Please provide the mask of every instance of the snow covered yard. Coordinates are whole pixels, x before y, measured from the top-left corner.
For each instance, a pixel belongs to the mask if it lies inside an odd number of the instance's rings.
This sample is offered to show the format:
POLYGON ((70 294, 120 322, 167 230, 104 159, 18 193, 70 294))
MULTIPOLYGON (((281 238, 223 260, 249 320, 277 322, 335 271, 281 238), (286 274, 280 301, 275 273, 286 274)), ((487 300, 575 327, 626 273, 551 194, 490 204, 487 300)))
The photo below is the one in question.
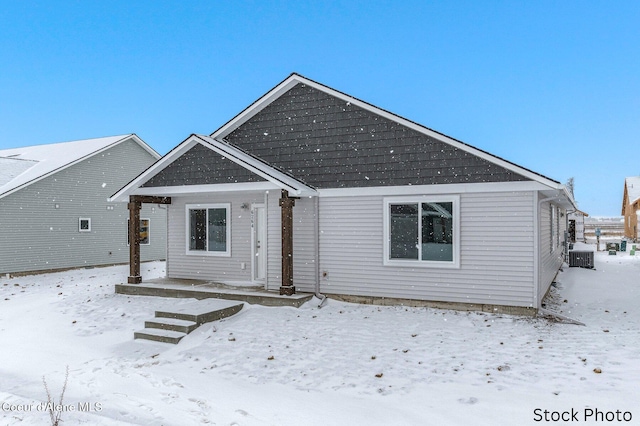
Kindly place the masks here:
MULTIPOLYGON (((176 346, 133 340, 133 333, 158 309, 192 301, 114 294, 113 284, 127 280, 127 266, 81 270, 52 274, 0 279, 0 418, 2 425, 48 424, 48 414, 37 409, 47 399, 42 381, 44 375, 55 400, 59 398, 67 364, 70 372, 64 402, 63 424, 120 425, 130 424, 171 425, 207 424, 228 425, 464 425, 559 424, 550 420, 574 414, 579 424, 640 424, 640 309, 640 256, 596 254, 596 270, 563 268, 547 307, 585 323, 584 327, 535 318, 420 308, 382 307, 330 301, 320 310, 316 299, 299 309, 248 305, 236 316, 200 327, 176 346)), ((164 263, 146 263, 142 267, 143 278, 164 276, 164 263)))

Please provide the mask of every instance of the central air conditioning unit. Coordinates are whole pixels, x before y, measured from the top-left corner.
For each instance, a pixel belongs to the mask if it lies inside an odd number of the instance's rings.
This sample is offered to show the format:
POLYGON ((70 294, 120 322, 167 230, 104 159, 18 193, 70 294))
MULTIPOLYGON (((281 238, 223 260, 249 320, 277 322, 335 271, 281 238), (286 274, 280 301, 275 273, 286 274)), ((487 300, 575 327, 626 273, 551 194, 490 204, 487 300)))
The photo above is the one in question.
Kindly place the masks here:
POLYGON ((569 266, 572 267, 594 268, 594 251, 569 251, 569 266))

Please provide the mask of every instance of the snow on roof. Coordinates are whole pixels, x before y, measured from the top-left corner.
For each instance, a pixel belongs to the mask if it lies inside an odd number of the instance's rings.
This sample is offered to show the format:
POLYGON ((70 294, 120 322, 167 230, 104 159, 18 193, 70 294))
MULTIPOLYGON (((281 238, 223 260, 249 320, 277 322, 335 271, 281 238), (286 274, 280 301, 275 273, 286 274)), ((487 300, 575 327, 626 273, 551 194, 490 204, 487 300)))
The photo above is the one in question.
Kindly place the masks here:
POLYGON ((98 152, 133 135, 129 134, 116 136, 34 146, 0 150, 0 198, 25 185, 29 184, 98 152))
POLYGON ((627 191, 628 199, 628 203, 631 204, 640 199, 640 176, 635 177, 627 177, 625 180, 625 184, 627 191))
POLYGON ((8 158, 0 157, 0 186, 3 186, 8 183, 19 175, 35 165, 37 161, 8 158))

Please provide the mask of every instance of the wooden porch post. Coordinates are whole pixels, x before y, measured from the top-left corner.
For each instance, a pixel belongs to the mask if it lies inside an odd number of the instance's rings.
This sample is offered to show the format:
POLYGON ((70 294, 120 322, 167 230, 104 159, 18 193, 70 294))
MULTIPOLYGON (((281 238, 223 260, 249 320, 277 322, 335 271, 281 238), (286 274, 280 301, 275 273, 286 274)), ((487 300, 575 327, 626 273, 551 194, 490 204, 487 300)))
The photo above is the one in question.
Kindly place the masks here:
POLYGON ((290 295, 295 294, 295 288, 293 284, 293 208, 295 204, 295 197, 289 197, 287 190, 282 190, 279 204, 281 207, 281 225, 282 247, 282 283, 280 289, 280 295, 290 295))
POLYGON ((128 278, 128 283, 133 284, 137 284, 142 282, 142 278, 140 274, 140 218, 141 202, 134 196, 130 196, 130 202, 128 203, 129 215, 129 235, 130 257, 130 275, 128 278))

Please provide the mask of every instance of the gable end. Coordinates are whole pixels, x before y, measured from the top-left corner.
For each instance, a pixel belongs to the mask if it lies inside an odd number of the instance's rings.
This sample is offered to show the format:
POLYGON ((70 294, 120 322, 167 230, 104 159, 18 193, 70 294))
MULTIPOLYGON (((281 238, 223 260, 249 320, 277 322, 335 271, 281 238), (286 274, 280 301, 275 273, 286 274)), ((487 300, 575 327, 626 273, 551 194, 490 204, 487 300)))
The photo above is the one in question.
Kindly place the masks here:
POLYGON ((493 182, 526 181, 530 179, 480 157, 327 93, 302 83, 298 83, 224 138, 228 142, 258 157, 273 166, 317 188, 335 188, 493 182))
POLYGON ((263 182, 265 179, 239 165, 208 148, 198 143, 166 167, 159 173, 144 183, 141 187, 160 187, 194 185, 238 183, 255 182, 263 182))

